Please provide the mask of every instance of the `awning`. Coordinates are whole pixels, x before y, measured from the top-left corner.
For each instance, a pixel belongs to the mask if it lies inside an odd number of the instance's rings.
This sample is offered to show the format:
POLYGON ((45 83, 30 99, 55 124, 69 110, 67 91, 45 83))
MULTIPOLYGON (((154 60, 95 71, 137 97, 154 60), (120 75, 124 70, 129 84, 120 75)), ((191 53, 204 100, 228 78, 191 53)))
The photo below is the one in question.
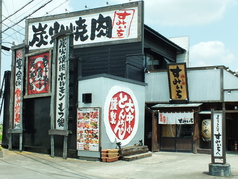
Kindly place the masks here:
POLYGON ((194 112, 180 112, 170 113, 167 112, 163 113, 158 113, 158 123, 161 124, 194 124, 194 112))
POLYGON ((204 103, 188 103, 184 104, 157 104, 151 107, 152 109, 159 108, 173 108, 184 107, 182 108, 187 107, 198 107, 202 105, 204 103))

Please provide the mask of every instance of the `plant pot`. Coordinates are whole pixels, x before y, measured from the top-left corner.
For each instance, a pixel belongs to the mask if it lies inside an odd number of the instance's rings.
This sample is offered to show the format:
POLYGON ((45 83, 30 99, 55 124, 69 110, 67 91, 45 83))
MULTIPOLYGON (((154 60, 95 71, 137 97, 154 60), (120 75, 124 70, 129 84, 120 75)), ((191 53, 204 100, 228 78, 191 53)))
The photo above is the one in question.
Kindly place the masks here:
POLYGON ((107 154, 109 158, 117 157, 118 155, 118 153, 109 153, 107 154))
POLYGON ((108 153, 108 149, 103 149, 102 148, 101 153, 108 153))
POLYGON ((108 153, 101 153, 101 156, 104 157, 108 157, 108 153))
POLYGON ((109 148, 108 153, 118 153, 119 149, 110 149, 109 148))
POLYGON ((111 162, 118 161, 118 158, 120 157, 113 157, 111 158, 107 158, 107 162, 111 162))
POLYGON ((101 157, 102 162, 107 162, 107 157, 101 157))

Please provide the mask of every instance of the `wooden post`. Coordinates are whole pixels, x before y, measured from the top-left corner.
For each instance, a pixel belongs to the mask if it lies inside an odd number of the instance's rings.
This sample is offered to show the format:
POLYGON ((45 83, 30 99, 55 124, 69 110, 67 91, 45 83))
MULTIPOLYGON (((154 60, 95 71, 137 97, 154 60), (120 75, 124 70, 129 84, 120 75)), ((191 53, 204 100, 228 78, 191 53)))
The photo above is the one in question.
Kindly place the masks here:
POLYGON ((51 157, 54 157, 54 135, 51 135, 51 157))
POLYGON ((62 31, 51 38, 54 39, 54 45, 52 65, 52 73, 54 77, 53 79, 52 77, 52 84, 54 84, 52 88, 51 105, 51 128, 49 131, 49 135, 51 135, 51 156, 54 157, 54 136, 57 135, 63 136, 63 158, 67 160, 67 143, 69 131, 68 130, 69 105, 69 83, 70 77, 69 68, 71 53, 73 45, 73 37, 71 31, 62 31), (65 61, 63 61, 65 69, 60 71, 65 75, 65 76, 66 77, 61 79, 58 75, 59 67, 59 63, 62 63, 59 59, 62 54, 62 50, 58 49, 60 48, 64 48, 65 57, 65 61), (63 94, 62 95, 59 89, 61 88, 65 89, 63 94), (58 105, 60 105, 57 103, 60 103, 62 109, 59 109, 58 105), (62 123, 58 122, 58 120, 62 120, 62 123), (61 81, 63 82, 59 82, 59 78, 61 81), (59 115, 59 111, 61 114, 63 115, 59 115))
POLYGON ((66 136, 64 136, 63 147, 63 159, 67 159, 67 141, 68 137, 66 136))
POLYGON ((193 141, 193 153, 197 153, 197 150, 199 142, 199 120, 200 122, 198 112, 194 111, 195 112, 194 117, 195 115, 194 126, 193 141))
POLYGON ((14 134, 10 133, 9 134, 9 140, 8 149, 11 150, 12 148, 12 135, 14 134))
POLYGON ((157 112, 158 111, 154 112, 153 110, 152 115, 152 152, 154 152, 159 151, 158 136, 158 121, 156 116, 157 112))
POLYGON ((22 147, 23 139, 23 134, 21 132, 19 135, 19 150, 22 151, 22 147))

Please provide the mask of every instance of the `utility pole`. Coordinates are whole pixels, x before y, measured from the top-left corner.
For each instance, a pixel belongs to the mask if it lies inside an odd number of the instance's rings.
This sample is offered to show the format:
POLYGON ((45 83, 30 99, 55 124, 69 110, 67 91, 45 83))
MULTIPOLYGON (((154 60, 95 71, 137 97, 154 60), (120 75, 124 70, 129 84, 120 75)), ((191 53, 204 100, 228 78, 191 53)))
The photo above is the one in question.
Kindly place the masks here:
POLYGON ((0 85, 1 83, 1 76, 2 78, 1 73, 1 67, 2 67, 1 63, 2 59, 1 61, 2 55, 1 56, 2 52, 2 0, 0 0, 0 85))

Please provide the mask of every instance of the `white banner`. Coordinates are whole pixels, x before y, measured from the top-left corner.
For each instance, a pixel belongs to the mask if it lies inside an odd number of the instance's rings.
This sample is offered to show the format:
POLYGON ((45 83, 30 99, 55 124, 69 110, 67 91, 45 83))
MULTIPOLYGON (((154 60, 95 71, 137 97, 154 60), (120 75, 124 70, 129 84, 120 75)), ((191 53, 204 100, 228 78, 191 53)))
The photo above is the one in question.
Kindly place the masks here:
POLYGON ((192 112, 186 112, 182 113, 159 113, 158 117, 159 119, 159 124, 194 124, 194 113, 192 112))
POLYGON ((222 123, 222 119, 223 117, 221 111, 220 113, 218 112, 214 112, 213 115, 213 142, 214 150, 213 148, 214 152, 213 150, 214 157, 222 157, 223 155, 223 145, 222 141, 223 143, 222 137, 223 139, 222 123))
MULTIPOLYGON (((138 38, 138 17, 139 13, 138 11, 138 7, 131 7, 133 8, 119 9, 110 11, 91 14, 87 14, 80 16, 74 15, 76 16, 71 17, 55 19, 44 21, 44 19, 33 23, 28 23, 28 44, 30 49, 49 48, 53 46, 53 41, 50 37, 64 30, 72 30, 74 37, 74 45, 82 45, 95 43, 102 42, 107 42, 117 40, 121 40, 134 39, 138 38)), ((91 9, 86 12, 90 13, 91 9)))
POLYGON ((14 85, 15 85, 13 101, 14 107, 14 111, 13 115, 14 127, 12 128, 21 128, 22 112, 22 98, 23 88, 24 70, 24 51, 23 49, 19 49, 15 51, 14 68, 14 85))
POLYGON ((67 37, 63 37, 58 39, 57 56, 56 63, 56 85, 55 83, 56 89, 56 108, 55 112, 56 118, 56 129, 64 129, 65 127, 65 123, 68 117, 66 113, 67 113, 68 107, 67 108, 68 95, 66 91, 67 87, 68 89, 67 81, 69 70, 68 71, 69 59, 68 61, 69 51, 67 50, 68 42, 67 37))

